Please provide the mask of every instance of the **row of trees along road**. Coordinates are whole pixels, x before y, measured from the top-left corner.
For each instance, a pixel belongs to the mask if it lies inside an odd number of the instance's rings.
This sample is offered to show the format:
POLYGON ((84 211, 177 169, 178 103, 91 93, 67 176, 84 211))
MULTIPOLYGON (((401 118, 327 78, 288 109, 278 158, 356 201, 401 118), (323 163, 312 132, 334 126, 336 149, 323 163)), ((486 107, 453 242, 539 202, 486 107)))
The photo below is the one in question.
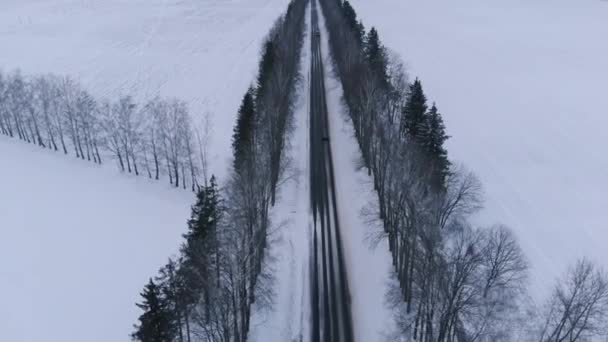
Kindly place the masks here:
POLYGON ((271 276, 263 266, 265 249, 270 225, 269 210, 274 202, 276 189, 280 184, 287 162, 282 156, 292 124, 292 111, 297 83, 299 79, 300 58, 304 34, 304 17, 307 0, 291 0, 285 14, 276 21, 263 45, 257 81, 244 95, 238 114, 233 136, 233 162, 231 176, 223 188, 219 188, 214 177, 198 193, 179 256, 166 264, 155 279, 150 279, 142 293, 142 302, 138 305, 143 311, 132 335, 133 340, 145 342, 195 341, 216 342, 244 342, 247 338, 253 301, 258 308, 268 308, 272 299, 272 287, 271 276))
POLYGON ((469 216, 482 207, 481 185, 472 173, 450 162, 444 143, 449 138, 437 105, 428 103, 420 80, 409 81, 400 61, 383 47, 377 31, 373 28, 366 32, 349 1, 323 0, 321 4, 326 20, 335 71, 342 84, 344 102, 349 111, 361 152, 363 163, 372 177, 377 195, 377 209, 367 213, 382 224, 383 230, 377 240, 387 237, 398 285, 388 293, 394 305, 401 338, 419 341, 581 341, 607 332, 608 282, 605 273, 588 261, 579 261, 559 283, 545 306, 527 308, 525 291, 528 266, 521 249, 512 232, 507 227, 473 228, 468 221, 469 216))
POLYGON ((173 186, 196 190, 201 178, 206 178, 207 168, 207 126, 195 129, 185 103, 176 99, 170 100, 155 98, 142 105, 136 104, 131 96, 123 96, 112 101, 96 99, 71 78, 48 75, 25 77, 19 71, 6 75, 0 73, 0 133, 50 150, 73 155, 77 158, 100 164, 111 157, 121 171, 158 179, 165 174, 173 186))

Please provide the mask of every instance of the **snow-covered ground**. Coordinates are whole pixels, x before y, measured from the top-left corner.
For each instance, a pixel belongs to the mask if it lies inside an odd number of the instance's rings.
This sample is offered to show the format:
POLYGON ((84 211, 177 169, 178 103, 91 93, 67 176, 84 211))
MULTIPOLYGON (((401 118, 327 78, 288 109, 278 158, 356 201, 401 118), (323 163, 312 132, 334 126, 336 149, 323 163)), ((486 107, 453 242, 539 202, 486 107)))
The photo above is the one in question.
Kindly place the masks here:
MULTIPOLYGON (((140 311, 135 305, 144 284, 178 248, 193 199, 192 193, 169 188, 166 183, 121 175, 111 167, 100 167, 0 136, 0 258, 4 261, 0 270, 0 341, 27 342, 114 342, 127 341, 140 311)), ((236 113, 242 96, 255 77, 261 43, 272 23, 286 8, 286 0, 3 0, 0 4, 0 68, 5 72, 20 69, 25 74, 54 73, 73 77, 97 97, 133 95, 140 101, 158 95, 183 99, 188 102, 194 119, 201 121, 209 112, 212 128, 210 166, 215 175, 225 175, 230 156, 230 139, 236 113)))
POLYGON ((551 289, 551 281, 579 256, 589 256, 608 268, 607 228, 608 156, 606 152, 608 93, 608 2, 599 0, 514 0, 506 1, 462 0, 457 2, 448 0, 351 0, 366 26, 376 26, 385 45, 399 53, 408 65, 410 74, 421 78, 428 96, 437 103, 444 116, 449 134, 453 136, 447 144, 451 157, 463 162, 479 176, 485 187, 487 202, 479 221, 486 223, 502 222, 512 227, 518 235, 532 266, 531 292, 537 299, 551 289))
POLYGON ((212 153, 210 162, 213 172, 223 175, 230 155, 230 139, 235 117, 241 98, 256 75, 261 43, 272 23, 286 8, 288 0, 36 0, 1 0, 0 5, 0 70, 9 71, 19 68, 26 74, 43 73, 54 73, 71 76, 83 83, 84 87, 98 96, 135 95, 140 101, 159 94, 166 97, 177 97, 188 102, 194 118, 201 119, 208 111, 214 128, 210 149, 212 153))
POLYGON ((193 197, 190 192, 171 188, 164 182, 150 181, 143 177, 130 177, 119 173, 112 167, 102 167, 12 139, 0 135, 0 261, 0 341, 23 342, 41 341, 48 342, 114 342, 129 341, 129 335, 141 311, 134 304, 140 301, 139 294, 150 276, 154 276, 170 255, 177 253, 193 197))

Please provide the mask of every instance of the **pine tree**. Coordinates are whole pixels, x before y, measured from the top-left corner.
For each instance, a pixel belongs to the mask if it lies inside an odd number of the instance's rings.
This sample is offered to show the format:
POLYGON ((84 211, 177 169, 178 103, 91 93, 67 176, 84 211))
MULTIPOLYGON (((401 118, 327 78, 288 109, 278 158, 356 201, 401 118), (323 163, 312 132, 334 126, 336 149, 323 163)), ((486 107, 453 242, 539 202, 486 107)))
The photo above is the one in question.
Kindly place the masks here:
POLYGON ((401 124, 400 128, 402 135, 406 136, 415 142, 424 145, 424 141, 428 131, 427 126, 428 122, 426 118, 427 107, 426 100, 421 83, 417 78, 411 86, 410 84, 409 93, 405 105, 402 112, 401 124))
POLYGON ((359 20, 356 25, 354 29, 355 31, 357 40, 360 45, 363 43, 363 39, 365 36, 365 28, 363 22, 360 20, 359 20))
POLYGON ((255 104, 253 94, 253 89, 250 88, 244 96, 238 112, 236 125, 235 125, 233 133, 232 144, 234 160, 234 169, 239 172, 243 164, 243 162, 251 153, 255 116, 255 104))
POLYGON ((428 133, 425 140, 425 146, 430 156, 432 164, 432 181, 434 186, 441 188, 443 188, 445 179, 449 172, 450 163, 448 159, 447 151, 444 146, 445 141, 449 139, 449 137, 445 131, 445 126, 440 113, 439 112, 434 102, 430 110, 427 114, 428 128, 428 133))
POLYGON ((214 234, 217 223, 220 218, 220 198, 216 179, 214 175, 212 175, 208 186, 204 186, 197 194, 197 201, 192 208, 191 217, 188 222, 188 231, 184 236, 186 239, 187 243, 194 242, 203 242, 207 241, 211 234, 214 234))
POLYGON ((191 307, 196 301, 196 295, 188 289, 185 279, 182 275, 181 269, 182 259, 177 260, 169 259, 168 263, 159 271, 159 275, 156 279, 166 302, 166 308, 171 315, 172 323, 177 329, 177 334, 180 342, 184 340, 184 335, 183 326, 188 327, 186 333, 189 338, 189 325, 188 317, 191 307))
POLYGON ((175 326, 172 322, 171 315, 164 301, 159 287, 150 279, 149 283, 145 287, 141 295, 143 299, 142 303, 135 304, 145 312, 139 318, 139 325, 135 326, 136 330, 131 336, 134 341, 147 342, 172 342, 175 336, 175 326))
POLYGON ((368 33, 365 39, 365 44, 364 51, 366 59, 373 73, 380 81, 383 86, 386 86, 388 83, 386 54, 384 48, 381 44, 377 30, 373 26, 368 33))
POLYGON ((262 56, 259 67, 259 71, 257 83, 257 95, 259 96, 265 93, 266 82, 269 78, 275 63, 275 49, 274 44, 271 38, 268 38, 264 44, 262 56))
POLYGON ((357 21, 357 15, 354 9, 348 1, 344 1, 342 6, 343 14, 345 18, 348 25, 355 34, 358 43, 361 44, 363 43, 363 39, 365 34, 363 25, 361 21, 357 21))
POLYGON ((197 296, 202 295, 208 313, 211 291, 215 278, 219 276, 219 253, 217 239, 217 226, 222 214, 221 200, 215 176, 212 176, 208 186, 204 186, 197 194, 197 201, 192 208, 191 217, 188 222, 188 231, 184 236, 186 242, 182 249, 184 257, 180 270, 180 278, 183 283, 183 287, 189 291, 188 297, 193 297, 186 302, 197 301, 197 296))

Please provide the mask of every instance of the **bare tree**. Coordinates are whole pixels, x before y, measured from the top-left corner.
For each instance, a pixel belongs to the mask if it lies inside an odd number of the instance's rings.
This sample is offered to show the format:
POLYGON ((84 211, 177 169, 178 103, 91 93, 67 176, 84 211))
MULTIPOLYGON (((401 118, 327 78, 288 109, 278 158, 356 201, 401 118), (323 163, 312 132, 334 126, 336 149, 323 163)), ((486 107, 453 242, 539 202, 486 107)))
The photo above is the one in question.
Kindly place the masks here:
POLYGON ((3 74, 0 69, 0 129, 2 134, 7 135, 12 137, 13 135, 9 117, 8 115, 8 111, 6 108, 7 94, 6 90, 7 86, 7 82, 6 82, 3 74))
POLYGON ((41 76, 32 81, 35 94, 35 101, 34 105, 40 113, 43 125, 45 129, 47 138, 47 145, 49 149, 58 150, 56 139, 56 128, 52 119, 52 111, 54 110, 55 94, 53 91, 54 86, 48 77, 41 76))
POLYGON ((121 138, 118 113, 114 109, 112 105, 107 101, 103 101, 99 106, 100 123, 102 128, 103 136, 103 140, 105 143, 105 148, 110 152, 111 152, 118 162, 121 171, 125 172, 125 166, 123 148, 121 138))
POLYGON ((527 273, 528 266, 522 251, 512 231, 502 224, 485 230, 485 245, 481 252, 482 262, 484 266, 484 275, 485 283, 483 289, 483 297, 487 297, 493 289, 499 288, 522 287, 527 273))
POLYGON ((78 111, 77 103, 81 90, 78 84, 70 78, 66 77, 61 80, 60 88, 61 100, 61 111, 67 127, 67 131, 73 146, 76 157, 83 159, 85 158, 82 146, 82 129, 81 118, 78 111))
POLYGON ((48 148, 56 151, 62 149, 65 155, 71 148, 77 158, 100 163, 105 150, 115 157, 121 170, 138 175, 142 166, 150 178, 160 179, 162 165, 165 161, 170 183, 185 189, 189 180, 193 192, 199 185, 199 173, 202 169, 205 178, 207 171, 207 140, 210 133, 210 122, 205 123, 205 132, 194 129, 185 103, 178 100, 167 101, 159 98, 154 99, 138 110, 138 106, 130 96, 124 96, 114 101, 104 100, 100 103, 71 78, 47 75, 25 78, 17 71, 7 77, 0 72, 0 133, 48 148))
POLYGON ((569 270, 565 276, 556 286, 547 304, 545 315, 545 321, 539 342, 581 341, 585 341, 595 337, 608 335, 608 278, 605 271, 586 259, 578 260, 574 267, 569 270))
POLYGON ((36 98, 37 94, 36 92, 36 88, 32 82, 28 82, 26 85, 26 97, 24 103, 25 108, 29 114, 26 120, 28 123, 32 137, 33 142, 44 148, 46 147, 41 133, 42 115, 35 103, 36 98))
POLYGON ((209 168, 208 164, 209 160, 209 150, 208 152, 212 129, 211 114, 207 112, 204 116, 202 124, 202 128, 195 129, 196 134, 196 138, 201 169, 205 187, 207 185, 209 173, 209 168))
POLYGON ((6 88, 6 110, 8 110, 9 117, 9 121, 12 120, 12 124, 8 123, 14 128, 18 135, 19 139, 29 142, 31 142, 30 136, 24 118, 24 113, 26 113, 26 103, 27 99, 26 84, 20 72, 15 72, 9 77, 6 88))
POLYGON ((115 114, 117 121, 120 144, 126 162, 127 170, 129 173, 133 171, 136 175, 139 175, 138 163, 138 158, 140 146, 141 129, 143 122, 136 105, 130 96, 125 96, 112 106, 112 110, 115 114))
POLYGON ((52 76, 48 76, 49 83, 47 88, 48 92, 45 96, 48 96, 49 106, 49 115, 50 117, 49 122, 58 136, 64 154, 68 154, 65 135, 66 135, 66 124, 64 119, 64 115, 62 111, 61 90, 61 85, 62 81, 60 78, 52 76))
MULTIPOLYGON (((184 153, 184 129, 187 125, 183 122, 187 119, 187 109, 186 104, 178 100, 173 100, 168 103, 166 123, 164 135, 164 144, 166 152, 167 160, 169 166, 169 172, 173 174, 175 188, 180 186, 180 174, 184 153)), ((186 182, 185 181, 182 176, 182 182, 186 182)))
POLYGON ((461 166, 454 166, 451 169, 446 181, 446 191, 439 194, 439 207, 437 211, 437 222, 440 227, 444 228, 450 219, 462 219, 478 211, 482 206, 482 185, 474 174, 468 171, 461 166))
POLYGON ((100 158, 98 162, 97 135, 98 132, 96 128, 97 124, 96 114, 97 114, 96 102, 92 96, 86 91, 80 91, 76 99, 76 109, 79 120, 81 133, 86 153, 87 160, 91 161, 91 155, 95 163, 100 163, 100 158))
MULTIPOLYGON (((166 155, 167 147, 166 148, 167 124, 168 106, 167 102, 157 97, 146 104, 144 110, 146 111, 148 118, 145 127, 145 133, 152 156, 154 164, 155 179, 159 179, 160 170, 163 154, 166 155)), ((170 181, 172 185, 172 179, 171 170, 168 169, 169 173, 170 181)))

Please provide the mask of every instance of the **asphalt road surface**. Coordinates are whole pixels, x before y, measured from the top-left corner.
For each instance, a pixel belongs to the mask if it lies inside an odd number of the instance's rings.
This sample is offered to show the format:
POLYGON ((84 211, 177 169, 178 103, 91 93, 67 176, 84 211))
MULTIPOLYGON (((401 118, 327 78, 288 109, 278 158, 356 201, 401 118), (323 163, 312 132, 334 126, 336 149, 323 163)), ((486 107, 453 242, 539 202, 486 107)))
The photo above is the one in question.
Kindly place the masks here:
POLYGON ((328 122, 328 114, 325 93, 323 61, 321 54, 321 35, 318 24, 317 0, 312 0, 312 9, 311 32, 310 116, 310 164, 311 204, 314 221, 311 282, 312 342, 354 342, 350 306, 350 299, 340 237, 340 229, 336 204, 335 185, 328 122))

